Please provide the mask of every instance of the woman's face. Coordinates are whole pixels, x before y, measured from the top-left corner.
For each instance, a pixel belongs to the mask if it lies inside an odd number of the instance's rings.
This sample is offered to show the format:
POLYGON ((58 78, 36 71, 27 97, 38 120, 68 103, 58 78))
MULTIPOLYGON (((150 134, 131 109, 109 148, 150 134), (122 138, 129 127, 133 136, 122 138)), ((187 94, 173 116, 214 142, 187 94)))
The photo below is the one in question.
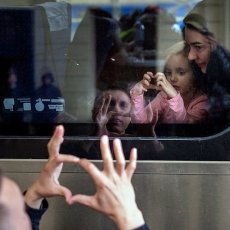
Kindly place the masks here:
POLYGON ((207 71, 207 67, 212 49, 210 42, 208 38, 197 31, 185 27, 185 40, 189 48, 188 51, 188 58, 190 61, 194 61, 199 67, 203 73, 206 73, 207 71))
POLYGON ((124 134, 126 129, 130 123, 130 122, 131 102, 129 97, 126 93, 121 90, 109 90, 105 93, 111 95, 111 100, 110 104, 108 108, 108 113, 112 111, 112 115, 107 124, 107 127, 110 132, 114 132, 120 134, 124 134))

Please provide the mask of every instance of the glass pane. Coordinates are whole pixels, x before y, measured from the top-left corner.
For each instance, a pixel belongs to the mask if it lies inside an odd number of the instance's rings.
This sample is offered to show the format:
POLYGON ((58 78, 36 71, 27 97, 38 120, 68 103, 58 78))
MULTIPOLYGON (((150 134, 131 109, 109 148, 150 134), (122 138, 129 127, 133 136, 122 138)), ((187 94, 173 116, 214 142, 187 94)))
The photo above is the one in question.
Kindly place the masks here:
POLYGON ((229 11, 230 7, 228 1, 190 1, 169 1, 164 0, 150 1, 84 1, 0 1, 0 20, 1 26, 0 46, 1 73, 0 86, 0 134, 8 137, 15 136, 41 137, 51 135, 54 126, 61 123, 65 126, 68 145, 64 145, 66 150, 77 149, 82 156, 92 158, 99 158, 99 137, 104 134, 114 137, 121 137, 125 144, 127 152, 134 146, 138 146, 143 153, 139 159, 212 160, 227 160, 225 153, 230 147, 227 143, 230 114, 230 55, 228 50, 230 46, 229 11), (209 139, 215 136, 215 142, 221 136, 217 146, 213 148, 207 147, 209 139), (223 153, 212 155, 214 150, 223 153), (91 155, 90 149, 95 151, 96 155, 91 155), (192 149, 188 155, 187 151, 188 146, 192 149), (205 148, 205 155, 199 155, 205 148), (73 137, 76 141, 71 141, 73 137))

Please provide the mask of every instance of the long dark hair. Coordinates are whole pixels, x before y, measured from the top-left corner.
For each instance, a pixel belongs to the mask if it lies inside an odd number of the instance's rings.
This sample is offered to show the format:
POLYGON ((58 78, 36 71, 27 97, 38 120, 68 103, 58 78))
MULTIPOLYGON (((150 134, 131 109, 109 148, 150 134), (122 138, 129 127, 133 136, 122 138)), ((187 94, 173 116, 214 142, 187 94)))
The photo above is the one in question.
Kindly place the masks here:
POLYGON ((183 21, 184 25, 182 28, 182 33, 184 41, 185 39, 185 28, 187 28, 191 30, 193 30, 201 34, 209 39, 209 41, 214 42, 216 42, 216 40, 213 32, 210 31, 208 27, 207 21, 199 14, 194 13, 190 13, 185 17, 183 21))

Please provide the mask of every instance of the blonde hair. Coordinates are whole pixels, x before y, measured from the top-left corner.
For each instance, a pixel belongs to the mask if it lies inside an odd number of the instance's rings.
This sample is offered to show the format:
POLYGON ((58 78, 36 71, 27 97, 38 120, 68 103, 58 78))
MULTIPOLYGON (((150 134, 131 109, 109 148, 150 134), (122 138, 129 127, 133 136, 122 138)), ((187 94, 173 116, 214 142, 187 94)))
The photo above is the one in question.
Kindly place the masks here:
POLYGON ((177 54, 181 54, 187 58, 186 47, 185 42, 183 41, 179 41, 181 42, 178 42, 173 45, 166 50, 166 60, 169 56, 177 54))
POLYGON ((180 54, 181 55, 189 62, 188 57, 188 55, 186 49, 186 43, 183 41, 179 41, 181 42, 178 42, 173 45, 167 49, 166 48, 165 55, 165 60, 163 69, 165 69, 165 66, 168 61, 168 60, 171 56, 180 54))

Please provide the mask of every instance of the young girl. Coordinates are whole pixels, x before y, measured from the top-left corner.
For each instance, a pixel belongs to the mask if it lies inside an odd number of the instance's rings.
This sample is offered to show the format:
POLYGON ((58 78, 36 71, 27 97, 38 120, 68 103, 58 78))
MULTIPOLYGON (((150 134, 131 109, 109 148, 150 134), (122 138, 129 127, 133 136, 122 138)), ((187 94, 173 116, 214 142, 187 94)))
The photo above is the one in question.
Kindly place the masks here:
POLYGON ((132 110, 131 121, 134 123, 151 123, 155 124, 158 120, 163 123, 196 123, 205 119, 208 115, 207 101, 208 99, 204 93, 196 87, 192 70, 184 48, 184 42, 180 42, 171 47, 169 50, 164 69, 164 73, 159 72, 155 75, 151 72, 144 73, 143 79, 134 86, 130 91, 132 102, 132 110), (150 89, 160 91, 155 98, 145 107, 144 92, 150 89))

